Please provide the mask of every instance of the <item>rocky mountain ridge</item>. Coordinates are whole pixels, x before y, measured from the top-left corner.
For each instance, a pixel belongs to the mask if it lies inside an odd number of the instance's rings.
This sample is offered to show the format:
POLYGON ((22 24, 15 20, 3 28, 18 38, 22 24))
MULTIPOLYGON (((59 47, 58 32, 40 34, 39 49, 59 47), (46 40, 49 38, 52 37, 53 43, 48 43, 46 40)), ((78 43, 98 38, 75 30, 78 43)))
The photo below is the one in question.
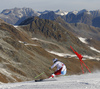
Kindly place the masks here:
POLYGON ((31 16, 37 16, 40 14, 34 11, 34 10, 30 8, 24 8, 26 7, 22 8, 18 8, 8 9, 3 10, 0 14, 0 18, 4 20, 6 22, 10 24, 18 24, 27 18, 31 16))
POLYGON ((64 27, 77 36, 79 36, 85 38, 92 38, 92 39, 100 41, 100 28, 99 28, 85 24, 81 23, 70 23, 70 24, 65 21, 60 17, 58 17, 55 21, 57 22, 64 27))

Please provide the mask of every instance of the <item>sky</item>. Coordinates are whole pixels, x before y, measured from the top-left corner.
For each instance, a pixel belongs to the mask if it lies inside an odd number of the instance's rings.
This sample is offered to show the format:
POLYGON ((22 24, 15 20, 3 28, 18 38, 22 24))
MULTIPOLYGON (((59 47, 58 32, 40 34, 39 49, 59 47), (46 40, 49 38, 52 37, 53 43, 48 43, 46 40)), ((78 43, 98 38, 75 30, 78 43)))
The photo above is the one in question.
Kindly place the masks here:
POLYGON ((30 8, 31 8, 36 11, 38 11, 51 10, 55 11, 59 9, 63 10, 64 11, 72 11, 76 10, 78 11, 83 9, 92 10, 96 10, 100 9, 100 5, 98 4, 100 4, 100 0, 0 0, 0 11, 4 10, 5 9, 11 9, 16 7, 21 8, 25 7, 30 8))

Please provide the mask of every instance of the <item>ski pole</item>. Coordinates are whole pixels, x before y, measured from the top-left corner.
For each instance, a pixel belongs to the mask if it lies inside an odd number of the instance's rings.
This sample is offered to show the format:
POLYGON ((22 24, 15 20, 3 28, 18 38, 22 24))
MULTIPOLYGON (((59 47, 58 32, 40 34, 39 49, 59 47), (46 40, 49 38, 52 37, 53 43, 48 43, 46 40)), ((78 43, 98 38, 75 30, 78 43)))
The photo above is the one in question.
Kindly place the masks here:
POLYGON ((43 71, 42 73, 36 76, 35 79, 42 75, 43 74, 45 73, 43 71))
POLYGON ((82 60, 82 64, 83 63, 90 73, 91 73, 91 72, 84 62, 82 60))
POLYGON ((83 64, 82 66, 82 61, 80 61, 81 67, 83 73, 84 75, 83 64))

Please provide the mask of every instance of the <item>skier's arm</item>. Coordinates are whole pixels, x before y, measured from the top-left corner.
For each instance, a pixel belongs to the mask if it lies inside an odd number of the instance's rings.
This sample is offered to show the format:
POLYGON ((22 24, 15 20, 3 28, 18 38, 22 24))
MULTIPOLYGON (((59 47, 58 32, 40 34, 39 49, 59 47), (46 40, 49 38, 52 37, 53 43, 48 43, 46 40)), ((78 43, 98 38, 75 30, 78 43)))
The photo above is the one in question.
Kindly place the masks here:
POLYGON ((51 70, 52 69, 57 65, 57 62, 55 63, 51 66, 51 70))

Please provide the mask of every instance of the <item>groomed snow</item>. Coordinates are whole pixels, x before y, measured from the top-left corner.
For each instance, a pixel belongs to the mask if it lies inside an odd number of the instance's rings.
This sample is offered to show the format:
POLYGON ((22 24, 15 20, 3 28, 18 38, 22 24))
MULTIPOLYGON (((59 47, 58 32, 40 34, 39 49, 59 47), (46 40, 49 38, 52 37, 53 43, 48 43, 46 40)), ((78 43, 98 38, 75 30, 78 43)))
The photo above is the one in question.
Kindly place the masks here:
POLYGON ((0 85, 0 89, 100 89, 100 72, 96 73, 91 73, 79 75, 65 76, 58 77, 51 81, 33 82, 35 81, 23 82, 16 83, 2 84, 0 85))

